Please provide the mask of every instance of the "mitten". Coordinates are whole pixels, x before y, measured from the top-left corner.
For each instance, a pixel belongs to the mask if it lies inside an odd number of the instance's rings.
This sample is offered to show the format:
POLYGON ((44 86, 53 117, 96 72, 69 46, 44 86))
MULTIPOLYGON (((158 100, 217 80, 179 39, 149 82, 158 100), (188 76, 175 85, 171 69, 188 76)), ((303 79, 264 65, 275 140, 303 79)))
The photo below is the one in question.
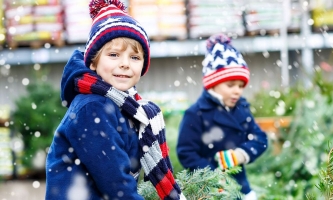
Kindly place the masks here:
POLYGON ((214 158, 217 162, 218 164, 218 168, 223 169, 225 169, 233 167, 238 165, 238 161, 236 157, 235 152, 232 150, 226 150, 224 151, 220 151, 215 154, 214 158))

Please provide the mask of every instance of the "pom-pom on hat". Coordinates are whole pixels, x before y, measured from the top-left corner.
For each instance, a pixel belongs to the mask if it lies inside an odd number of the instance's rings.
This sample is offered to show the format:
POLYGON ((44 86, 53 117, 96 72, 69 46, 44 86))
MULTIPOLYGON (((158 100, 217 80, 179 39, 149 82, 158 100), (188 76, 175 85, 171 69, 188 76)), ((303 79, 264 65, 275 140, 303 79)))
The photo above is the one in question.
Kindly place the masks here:
POLYGON ((133 39, 139 42, 143 48, 144 54, 144 65, 142 70, 141 75, 142 76, 147 72, 150 64, 150 47, 149 40, 148 36, 142 26, 134 19, 125 12, 125 7, 123 3, 118 0, 91 0, 89 6, 90 11, 90 15, 93 21, 88 40, 86 44, 84 55, 84 61, 86 66, 89 67, 92 59, 101 48, 107 43, 113 39, 120 37, 125 37, 133 39))
POLYGON ((241 80, 245 82, 245 86, 248 82, 250 73, 247 65, 242 56, 231 44, 231 39, 223 34, 215 34, 210 37, 206 42, 206 53, 205 58, 202 63, 203 65, 203 84, 205 89, 209 89, 213 87, 222 82, 233 80, 241 80))

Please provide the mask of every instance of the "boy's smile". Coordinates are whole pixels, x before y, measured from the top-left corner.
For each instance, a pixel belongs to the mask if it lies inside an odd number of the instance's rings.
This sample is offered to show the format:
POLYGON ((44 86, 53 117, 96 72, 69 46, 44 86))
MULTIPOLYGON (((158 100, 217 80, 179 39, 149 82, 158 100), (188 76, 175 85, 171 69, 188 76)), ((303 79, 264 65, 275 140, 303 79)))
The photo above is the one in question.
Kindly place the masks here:
POLYGON ((115 75, 116 77, 123 78, 132 78, 130 76, 122 75, 115 75))
POLYGON ((110 84, 117 89, 122 91, 126 91, 130 88, 137 84, 140 79, 144 61, 142 53, 138 53, 134 51, 130 44, 125 47, 122 41, 115 40, 108 48, 103 48, 101 55, 99 58, 96 66, 91 64, 89 69, 96 70, 97 74, 101 76, 103 80, 110 84))

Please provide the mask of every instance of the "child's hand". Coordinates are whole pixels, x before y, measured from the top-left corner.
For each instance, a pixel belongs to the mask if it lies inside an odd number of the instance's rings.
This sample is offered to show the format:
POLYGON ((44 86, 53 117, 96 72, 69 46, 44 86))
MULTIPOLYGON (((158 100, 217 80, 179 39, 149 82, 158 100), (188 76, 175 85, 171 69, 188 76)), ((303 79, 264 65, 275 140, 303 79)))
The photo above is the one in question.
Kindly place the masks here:
POLYGON ((231 150, 220 151, 215 154, 214 158, 217 162, 220 169, 225 169, 233 167, 244 163, 245 162, 245 158, 242 154, 241 152, 237 151, 239 149, 234 150, 230 149, 231 150))

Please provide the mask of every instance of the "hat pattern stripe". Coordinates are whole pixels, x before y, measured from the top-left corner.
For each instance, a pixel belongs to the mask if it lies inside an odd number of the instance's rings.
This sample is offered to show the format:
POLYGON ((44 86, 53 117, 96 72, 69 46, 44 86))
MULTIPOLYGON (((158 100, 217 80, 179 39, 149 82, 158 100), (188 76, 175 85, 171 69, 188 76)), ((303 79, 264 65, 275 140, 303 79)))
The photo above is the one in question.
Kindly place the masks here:
MULTIPOLYGON (((128 23, 125 23, 121 22, 119 23, 117 23, 109 24, 103 27, 99 32, 95 33, 95 34, 92 38, 88 45, 90 46, 93 41, 100 38, 107 33, 113 33, 111 32, 117 30, 128 31, 132 33, 136 33, 135 32, 133 29, 135 26, 132 28, 127 27, 132 24, 128 23), (104 29, 109 29, 105 31, 104 29)), ((146 40, 145 35, 139 34, 140 35, 135 34, 135 35, 140 37, 142 40, 146 40), (145 37, 142 37, 143 36, 145 37)), ((140 29, 134 29, 138 32, 140 32, 140 29)), ((146 42, 145 43, 148 47, 148 43, 146 42)))
MULTIPOLYGON (((219 66, 218 64, 215 70, 209 69, 202 70, 205 75, 205 77, 210 76, 220 71, 227 70, 245 69, 248 70, 248 67, 247 67, 243 65, 232 65, 235 63, 233 63, 230 65, 225 66, 220 64, 219 66)), ((211 64, 210 67, 212 68, 211 64)))
POLYGON ((238 73, 238 74, 248 77, 250 74, 251 73, 247 70, 243 68, 237 68, 239 69, 226 70, 220 71, 215 73, 208 76, 206 76, 202 79, 208 81, 212 79, 219 78, 217 77, 225 76, 238 73))
POLYGON ((238 74, 237 73, 248 78, 250 74, 248 70, 244 68, 231 69, 229 68, 230 69, 225 69, 221 71, 219 71, 204 77, 203 80, 208 81, 212 79, 214 79, 219 77, 223 78, 220 76, 226 76, 234 74, 238 74))
POLYGON ((107 25, 102 28, 97 32, 95 32, 93 36, 90 39, 86 46, 86 49, 89 50, 91 45, 94 41, 98 39, 107 33, 111 32, 115 30, 115 28, 114 29, 105 31, 105 29, 108 29, 114 27, 117 27, 117 30, 124 30, 129 31, 133 33, 135 33, 133 30, 133 29, 140 33, 140 35, 141 39, 145 40, 145 43, 148 47, 147 39, 148 41, 148 39, 144 32, 138 28, 139 27, 133 25, 130 23, 120 22, 116 22, 118 23, 112 23, 107 25), (120 26, 124 26, 122 28, 118 27, 120 26), (142 38, 143 35, 146 38, 142 38), (131 28, 126 28, 129 27, 131 28))
POLYGON ((234 73, 221 74, 220 76, 216 76, 213 78, 209 80, 203 80, 204 85, 207 86, 205 85, 210 85, 214 83, 215 82, 221 82, 225 80, 223 79, 228 80, 232 80, 233 78, 233 77, 238 79, 242 78, 246 80, 248 79, 248 74, 244 73, 236 72, 232 72, 234 73))
POLYGON ((242 75, 238 73, 234 73, 232 74, 226 75, 218 77, 217 77, 214 79, 207 81, 203 81, 203 82, 205 86, 212 85, 214 83, 220 83, 224 81, 233 80, 244 80, 244 81, 246 80, 246 76, 242 75))
POLYGON ((114 8, 115 9, 105 9, 105 11, 100 11, 100 14, 93 20, 93 24, 94 24, 98 21, 105 18, 109 18, 110 14, 119 14, 114 16, 129 16, 126 13, 122 12, 118 9, 114 8))
POLYGON ((222 68, 216 71, 215 72, 205 76, 206 77, 203 77, 204 80, 211 79, 221 75, 230 73, 235 72, 243 73, 248 76, 249 76, 250 73, 248 69, 244 67, 233 67, 229 68, 222 68))
POLYGON ((235 65, 237 66, 233 65, 229 65, 231 66, 224 66, 225 69, 236 68, 242 68, 247 70, 248 72, 248 67, 244 65, 235 65))

